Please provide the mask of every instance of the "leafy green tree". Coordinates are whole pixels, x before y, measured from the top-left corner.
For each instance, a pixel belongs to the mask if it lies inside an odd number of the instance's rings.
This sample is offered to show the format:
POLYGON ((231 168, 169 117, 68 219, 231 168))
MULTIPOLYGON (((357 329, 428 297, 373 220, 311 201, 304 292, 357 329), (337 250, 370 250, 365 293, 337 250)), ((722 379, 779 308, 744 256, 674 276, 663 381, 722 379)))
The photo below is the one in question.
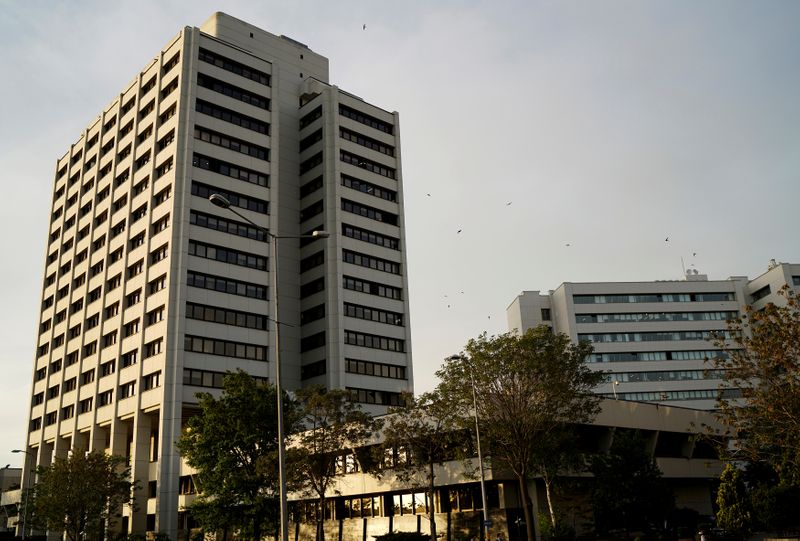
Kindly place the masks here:
POLYGON ((746 538, 750 533, 752 526, 752 510, 747 488, 744 481, 742 472, 732 464, 727 463, 720 477, 720 483, 717 493, 716 501, 718 508, 716 516, 718 526, 736 534, 741 538, 746 538))
POLYGON ((406 397, 406 407, 395 409, 387 419, 383 428, 384 448, 388 452, 400 449, 403 453, 395 463, 392 471, 398 479, 414 488, 421 488, 426 491, 429 504, 428 515, 431 541, 436 541, 437 537, 434 511, 436 467, 455 457, 453 452, 457 445, 463 441, 462 434, 457 428, 453 414, 452 404, 437 391, 423 394, 415 399, 411 397, 406 397))
POLYGON ((348 454, 355 459, 360 456, 357 449, 362 447, 379 426, 379 422, 363 411, 358 404, 352 401, 350 393, 344 390, 327 390, 321 386, 310 386, 295 391, 300 430, 293 435, 288 457, 291 468, 291 478, 298 490, 304 493, 314 495, 318 498, 317 519, 317 539, 322 541, 324 537, 324 522, 327 497, 337 474, 337 464, 348 454))
POLYGON ((612 529, 623 529, 627 532, 636 531, 646 531, 654 525, 661 525, 674 506, 673 495, 662 479, 662 473, 648 449, 645 439, 638 432, 617 430, 614 435, 613 443, 609 452, 592 457, 590 469, 594 476, 592 500, 596 531, 604 536, 612 529))
POLYGON ((787 301, 783 307, 771 303, 759 311, 748 307, 744 316, 729 323, 731 340, 718 339, 716 343, 727 354, 714 359, 715 367, 723 372, 724 388, 741 390, 741 399, 729 400, 723 395, 717 404, 721 420, 726 424, 735 441, 735 455, 729 458, 755 463, 759 462, 770 465, 777 473, 779 485, 800 486, 800 299, 797 294, 786 288, 781 291, 787 301))
MULTIPOLYGON (((200 493, 191 505, 190 509, 205 531, 238 531, 240 537, 259 540, 265 531, 275 531, 279 519, 277 441, 277 399, 275 386, 260 382, 242 371, 225 375, 222 395, 217 398, 208 393, 198 393, 199 411, 187 421, 185 429, 177 445, 186 462, 197 471, 200 493)), ((297 426, 296 410, 287 395, 284 399, 284 425, 288 432, 297 426)))
POLYGON ((481 436, 488 444, 493 467, 504 468, 514 473, 519 485, 528 539, 535 539, 533 512, 528 483, 536 474, 544 477, 551 526, 556 530, 558 526, 558 516, 552 496, 553 483, 556 475, 581 460, 576 447, 568 444, 568 424, 589 422, 598 414, 600 398, 591 391, 604 377, 602 373, 590 371, 584 360, 592 351, 592 346, 584 341, 574 345, 566 335, 554 333, 544 325, 520 335, 510 333, 489 337, 485 334, 468 342, 462 355, 450 357, 437 373, 441 380, 441 390, 459 401, 462 415, 472 407, 472 382, 477 390, 477 411, 480 422, 481 436))
POLYGON ((108 455, 102 452, 85 453, 76 449, 67 458, 57 457, 51 465, 38 467, 37 472, 38 479, 29 494, 29 512, 34 527, 57 532, 65 532, 68 539, 74 541, 85 539, 100 539, 111 530, 124 504, 133 505, 133 491, 140 487, 130 479, 131 470, 123 465, 127 462, 124 457, 108 455))

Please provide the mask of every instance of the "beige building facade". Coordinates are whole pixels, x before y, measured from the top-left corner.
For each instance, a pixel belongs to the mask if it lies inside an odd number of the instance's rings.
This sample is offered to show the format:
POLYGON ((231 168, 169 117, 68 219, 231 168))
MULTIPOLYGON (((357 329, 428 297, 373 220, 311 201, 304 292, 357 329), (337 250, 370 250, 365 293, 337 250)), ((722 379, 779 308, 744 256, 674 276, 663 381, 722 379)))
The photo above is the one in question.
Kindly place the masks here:
POLYGON ((192 481, 174 446, 185 415, 196 405, 195 393, 220 388, 224 372, 239 369, 274 382, 276 350, 272 312, 277 291, 280 305, 282 382, 288 390, 312 384, 352 390, 354 398, 376 414, 399 402, 401 392, 413 391, 398 116, 328 84, 328 60, 297 41, 273 34, 218 12, 198 28, 184 27, 101 112, 57 161, 32 388, 25 469, 45 464, 74 450, 100 450, 129 457, 134 476, 144 487, 137 494, 138 512, 126 509, 123 528, 129 532, 162 531, 174 538, 187 518, 179 512, 192 481), (270 261, 271 247, 266 233, 207 200, 216 192, 271 235, 294 236, 321 229, 330 233, 329 239, 280 239, 278 261, 270 261), (278 288, 270 287, 273 264, 278 268, 278 288))
MULTIPOLYGON (((724 280, 711 280, 695 271, 688 271, 682 281, 564 283, 551 292, 525 291, 507 307, 508 329, 522 332, 539 325, 548 325, 556 331, 569 335, 572 341, 589 341, 595 348, 587 362, 592 369, 609 373, 607 379, 595 391, 609 398, 670 404, 693 408, 713 409, 721 380, 710 361, 723 353, 714 344, 713 336, 727 334, 727 320, 740 316, 748 305, 757 309, 769 302, 786 303, 779 291, 785 286, 800 292, 800 264, 776 263, 773 259, 764 273, 754 279, 737 275, 724 280)), ((735 398, 736 392, 727 392, 726 396, 735 398)))
MULTIPOLYGON (((434 514, 438 536, 444 541, 487 538, 520 541, 526 539, 518 483, 513 473, 491 468, 491 457, 486 460, 485 477, 488 516, 491 522, 487 532, 483 525, 483 512, 477 457, 465 460, 450 460, 434 466, 436 488, 432 501, 426 493, 427 471, 415 481, 399 480, 388 466, 379 476, 359 471, 357 458, 353 455, 343 454, 335 486, 330 489, 325 513, 325 538, 333 540, 368 541, 391 531, 429 533, 428 512, 434 514)), ((692 409, 606 399, 601 401, 601 411, 591 424, 573 425, 581 451, 589 456, 610 451, 616 435, 633 430, 641 435, 675 497, 675 508, 689 508, 707 517, 713 514, 713 489, 723 467, 714 448, 700 433, 706 429, 722 428, 711 412, 692 409)), ((592 515, 590 498, 592 486, 591 474, 586 471, 563 475, 557 482, 557 504, 565 522, 579 533, 591 529, 592 515)), ((291 504, 292 516, 291 539, 301 541, 316 539, 315 523, 316 499, 306 500, 299 494, 291 504)), ((543 481, 537 477, 528 481, 534 509, 541 521, 548 511, 543 481)))

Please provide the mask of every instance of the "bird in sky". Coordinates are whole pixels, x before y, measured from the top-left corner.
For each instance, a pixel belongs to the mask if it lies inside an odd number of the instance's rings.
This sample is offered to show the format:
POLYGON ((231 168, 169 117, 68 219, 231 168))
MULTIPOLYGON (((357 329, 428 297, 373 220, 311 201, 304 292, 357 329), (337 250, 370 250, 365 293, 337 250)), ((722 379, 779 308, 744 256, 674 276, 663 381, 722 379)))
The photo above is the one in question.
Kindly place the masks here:
POLYGON ((362 29, 363 30, 367 29, 366 28, 366 24, 363 24, 362 29))
POLYGON ((513 203, 510 201, 506 203, 506 206, 509 206, 513 203))
POLYGON ((692 256, 693 255, 694 258, 696 256, 696 252, 693 252, 692 256))
POLYGON ((459 229, 457 232, 457 234, 460 234, 462 231, 462 229, 459 229))
POLYGON ((571 245, 570 243, 566 243, 565 245, 566 247, 570 247, 571 245))
POLYGON ((665 242, 668 242, 669 241, 669 237, 666 237, 665 240, 665 242))
POLYGON ((432 195, 429 193, 425 194, 429 197, 432 195))

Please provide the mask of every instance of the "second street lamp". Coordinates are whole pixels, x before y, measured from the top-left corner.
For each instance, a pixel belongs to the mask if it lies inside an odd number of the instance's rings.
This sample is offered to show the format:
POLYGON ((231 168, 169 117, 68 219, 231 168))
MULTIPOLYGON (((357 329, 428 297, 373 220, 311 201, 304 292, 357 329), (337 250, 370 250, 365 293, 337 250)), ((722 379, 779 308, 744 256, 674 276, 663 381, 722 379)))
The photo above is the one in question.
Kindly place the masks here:
MULTIPOLYGON (((22 520, 22 532, 21 539, 26 540, 26 526, 29 504, 30 478, 26 483, 26 471, 31 468, 24 467, 22 474, 23 477, 22 482, 25 486, 24 490, 21 494, 24 499, 23 501, 22 520)), ((11 453, 22 453, 26 455, 26 460, 22 463, 26 466, 29 459, 32 459, 33 453, 22 449, 13 449, 11 453)))
POLYGON ((275 235, 266 228, 257 224, 233 208, 229 200, 220 194, 215 193, 209 196, 209 201, 216 206, 227 209, 254 227, 268 238, 271 245, 271 252, 270 256, 271 266, 270 273, 272 278, 273 314, 271 318, 274 324, 275 334, 275 383, 277 399, 277 417, 280 507, 280 521, 281 541, 288 541, 288 513, 285 454, 285 439, 283 405, 283 397, 281 375, 280 344, 280 328, 278 306, 278 239, 327 238, 331 235, 327 231, 315 230, 311 234, 299 235, 275 235))

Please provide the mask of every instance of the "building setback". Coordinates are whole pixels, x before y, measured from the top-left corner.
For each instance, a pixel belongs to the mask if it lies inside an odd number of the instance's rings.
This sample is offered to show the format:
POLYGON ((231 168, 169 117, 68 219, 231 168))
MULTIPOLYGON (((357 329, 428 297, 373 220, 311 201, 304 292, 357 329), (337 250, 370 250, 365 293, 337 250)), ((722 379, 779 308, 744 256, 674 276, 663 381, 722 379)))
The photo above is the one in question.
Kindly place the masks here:
POLYGON ((174 539, 186 516, 178 513, 191 482, 174 446, 186 413, 196 405, 195 393, 220 387, 224 372, 241 369, 257 377, 275 380, 275 342, 273 334, 270 246, 263 232, 208 202, 210 194, 223 194, 232 207, 275 235, 297 235, 325 229, 330 239, 280 239, 279 276, 282 378, 285 389, 314 384, 352 390, 355 399, 377 414, 398 403, 401 392, 413 390, 409 324, 398 116, 328 84, 328 60, 297 41, 272 34, 219 12, 198 28, 185 27, 87 127, 56 165, 29 423, 26 469, 49 464, 72 449, 126 455, 144 489, 137 492, 138 512, 125 511, 124 529, 131 532, 160 531, 174 539))
MULTIPOLYGON (((765 273, 753 279, 737 275, 724 280, 708 280, 707 276, 690 270, 681 281, 564 283, 555 290, 543 295, 538 291, 525 291, 515 299, 507 309, 509 329, 522 332, 543 324, 569 336, 572 341, 590 341, 595 350, 587 361, 592 369, 608 372, 608 379, 595 390, 608 398, 663 403, 701 409, 713 409, 721 380, 709 360, 723 354, 712 342, 713 333, 726 333, 728 319, 739 317, 749 304, 757 310, 770 302, 780 305, 786 301, 779 293, 784 285, 800 292, 800 264, 777 263, 773 260, 765 273)), ((737 396, 734 390, 728 396, 737 396)))

